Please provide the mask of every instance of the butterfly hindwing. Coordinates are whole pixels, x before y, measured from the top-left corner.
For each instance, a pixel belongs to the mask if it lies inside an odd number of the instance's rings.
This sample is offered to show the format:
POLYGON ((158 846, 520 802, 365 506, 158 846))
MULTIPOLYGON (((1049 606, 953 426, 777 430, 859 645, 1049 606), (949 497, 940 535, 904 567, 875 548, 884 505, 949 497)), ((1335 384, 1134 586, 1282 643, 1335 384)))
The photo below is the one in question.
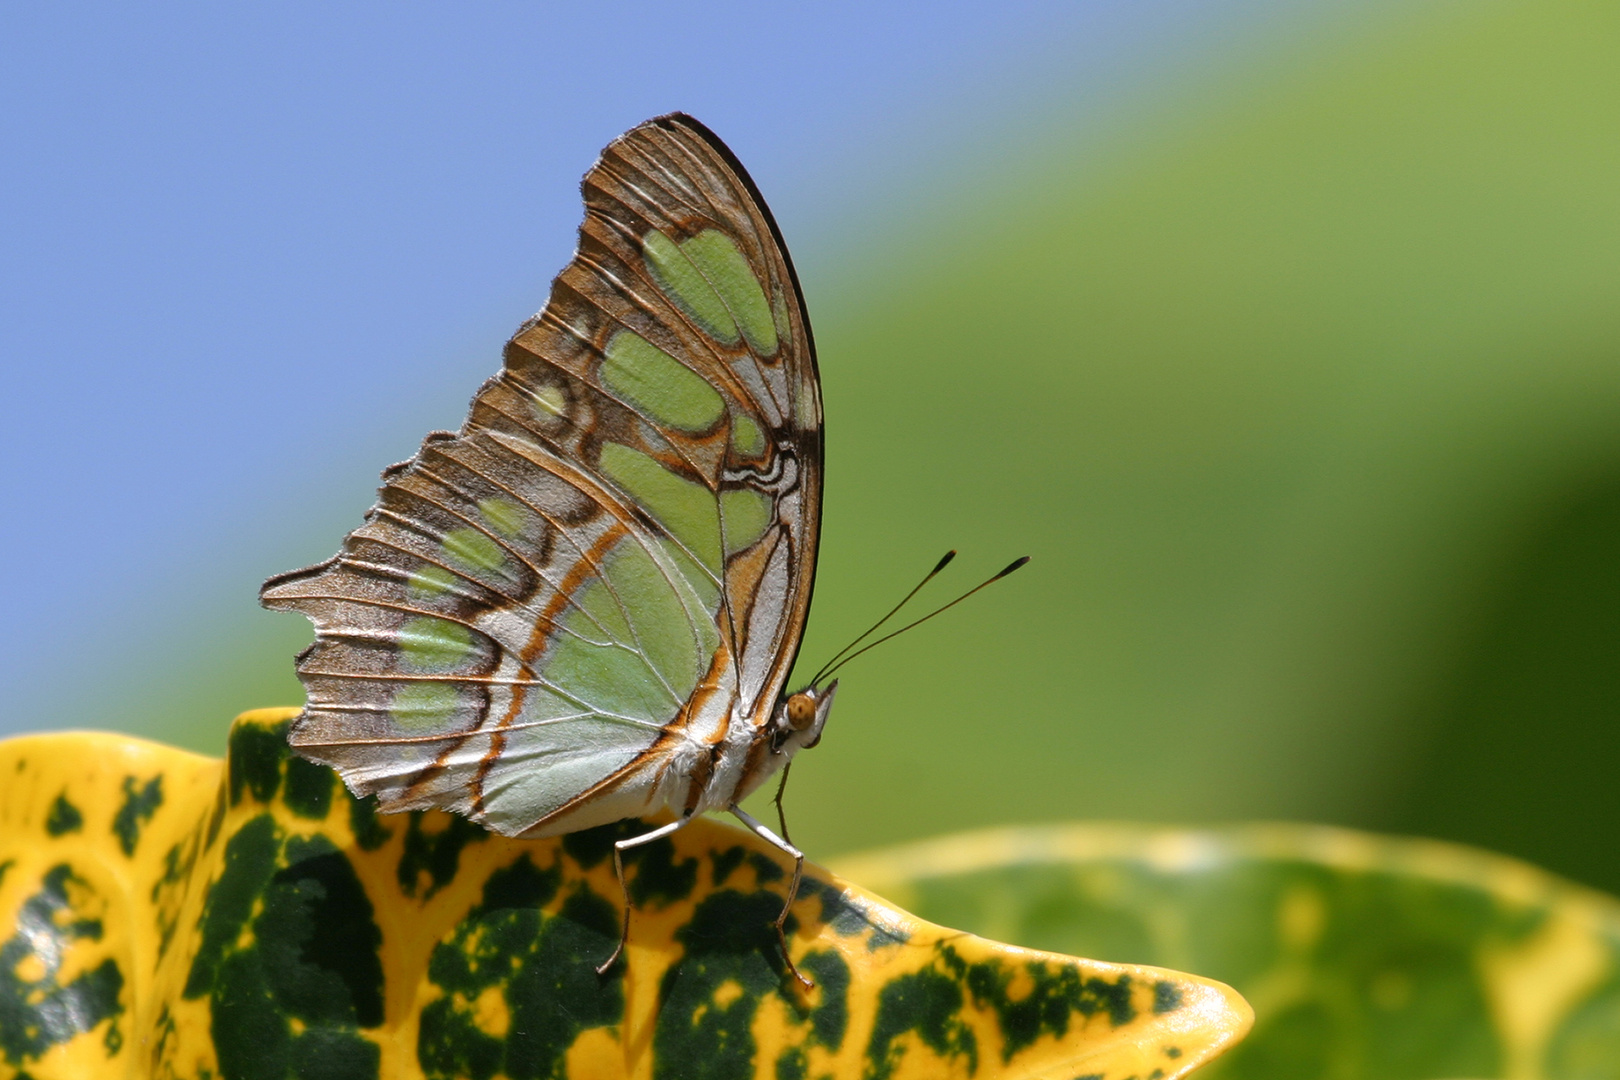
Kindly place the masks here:
POLYGON ((647 122, 613 142, 582 182, 587 210, 576 255, 555 281, 546 307, 508 342, 504 370, 481 388, 460 433, 431 435, 415 458, 387 472, 377 505, 331 561, 267 581, 261 602, 311 616, 318 636, 298 663, 309 701, 290 738, 303 755, 337 767, 355 792, 376 794, 384 810, 439 807, 465 813, 508 835, 564 832, 700 798, 704 745, 718 742, 732 721, 763 724, 791 668, 808 605, 817 544, 822 458, 819 388, 808 322, 787 253, 763 200, 731 153, 698 122, 676 114, 647 122))

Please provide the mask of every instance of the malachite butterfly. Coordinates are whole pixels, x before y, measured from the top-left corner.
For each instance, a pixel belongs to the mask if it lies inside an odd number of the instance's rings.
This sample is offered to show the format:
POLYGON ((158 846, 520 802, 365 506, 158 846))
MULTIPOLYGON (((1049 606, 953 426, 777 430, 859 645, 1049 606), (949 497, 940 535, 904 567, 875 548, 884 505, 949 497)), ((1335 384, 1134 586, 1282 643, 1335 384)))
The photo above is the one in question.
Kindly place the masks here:
POLYGON ((735 805, 822 735, 837 683, 784 694, 810 603, 819 532, 823 463, 822 406, 810 324, 787 249, 759 191, 733 153, 696 119, 675 113, 643 123, 611 143, 581 182, 586 210, 576 254, 554 282, 548 303, 506 344, 504 368, 478 391, 460 433, 431 433, 415 457, 385 471, 378 503, 330 561, 269 579, 260 595, 266 608, 298 610, 315 622, 316 642, 297 659, 308 701, 289 738, 300 755, 335 767, 356 795, 376 795, 380 810, 451 809, 505 836, 546 837, 670 809, 676 820, 620 843, 621 848, 664 836, 704 810, 726 810, 802 864, 802 854, 735 805))

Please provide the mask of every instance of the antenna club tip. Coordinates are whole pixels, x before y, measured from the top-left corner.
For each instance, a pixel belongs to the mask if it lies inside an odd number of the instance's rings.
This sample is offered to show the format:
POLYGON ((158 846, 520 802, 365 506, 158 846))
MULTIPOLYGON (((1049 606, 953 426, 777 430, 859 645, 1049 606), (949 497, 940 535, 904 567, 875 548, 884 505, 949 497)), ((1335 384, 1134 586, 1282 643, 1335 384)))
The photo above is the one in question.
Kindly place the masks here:
POLYGON ((1019 558, 1010 564, 995 576, 1001 578, 1011 574, 1024 566, 1031 560, 1031 556, 1026 555, 1019 558))
POLYGON ((957 555, 957 551, 953 549, 946 552, 944 556, 938 561, 932 572, 936 574, 945 568, 957 555))

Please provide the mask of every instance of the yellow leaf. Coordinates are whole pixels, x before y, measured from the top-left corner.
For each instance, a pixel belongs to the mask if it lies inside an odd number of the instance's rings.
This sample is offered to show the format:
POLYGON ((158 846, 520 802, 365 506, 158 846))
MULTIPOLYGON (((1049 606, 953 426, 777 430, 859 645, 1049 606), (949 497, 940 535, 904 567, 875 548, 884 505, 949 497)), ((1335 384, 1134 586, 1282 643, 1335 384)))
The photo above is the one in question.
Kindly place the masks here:
POLYGON ((773 929, 790 869, 781 855, 744 831, 706 819, 628 854, 627 877, 634 904, 627 957, 602 977, 594 971, 617 941, 622 903, 610 860, 613 840, 645 827, 636 821, 544 841, 510 841, 442 812, 384 816, 346 794, 331 771, 288 754, 284 734, 295 710, 259 710, 237 720, 226 763, 118 735, 82 733, 28 736, 0 744, 0 1077, 404 1077, 737 1078, 902 1080, 909 1077, 1175 1078, 1238 1040, 1252 1022, 1249 1007, 1228 986, 1159 969, 1106 964, 1003 945, 929 924, 811 865, 789 921, 793 961, 816 982, 806 993, 786 974, 773 929))

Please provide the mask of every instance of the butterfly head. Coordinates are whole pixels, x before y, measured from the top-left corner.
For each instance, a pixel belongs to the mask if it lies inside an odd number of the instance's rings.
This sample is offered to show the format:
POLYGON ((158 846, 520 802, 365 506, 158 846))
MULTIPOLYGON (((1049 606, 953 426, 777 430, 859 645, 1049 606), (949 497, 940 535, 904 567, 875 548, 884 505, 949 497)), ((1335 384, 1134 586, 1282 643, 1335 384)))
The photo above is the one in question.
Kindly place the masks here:
POLYGON ((819 741, 839 683, 835 680, 825 687, 810 686, 786 696, 779 701, 772 719, 774 748, 779 752, 790 752, 815 746, 819 741))

